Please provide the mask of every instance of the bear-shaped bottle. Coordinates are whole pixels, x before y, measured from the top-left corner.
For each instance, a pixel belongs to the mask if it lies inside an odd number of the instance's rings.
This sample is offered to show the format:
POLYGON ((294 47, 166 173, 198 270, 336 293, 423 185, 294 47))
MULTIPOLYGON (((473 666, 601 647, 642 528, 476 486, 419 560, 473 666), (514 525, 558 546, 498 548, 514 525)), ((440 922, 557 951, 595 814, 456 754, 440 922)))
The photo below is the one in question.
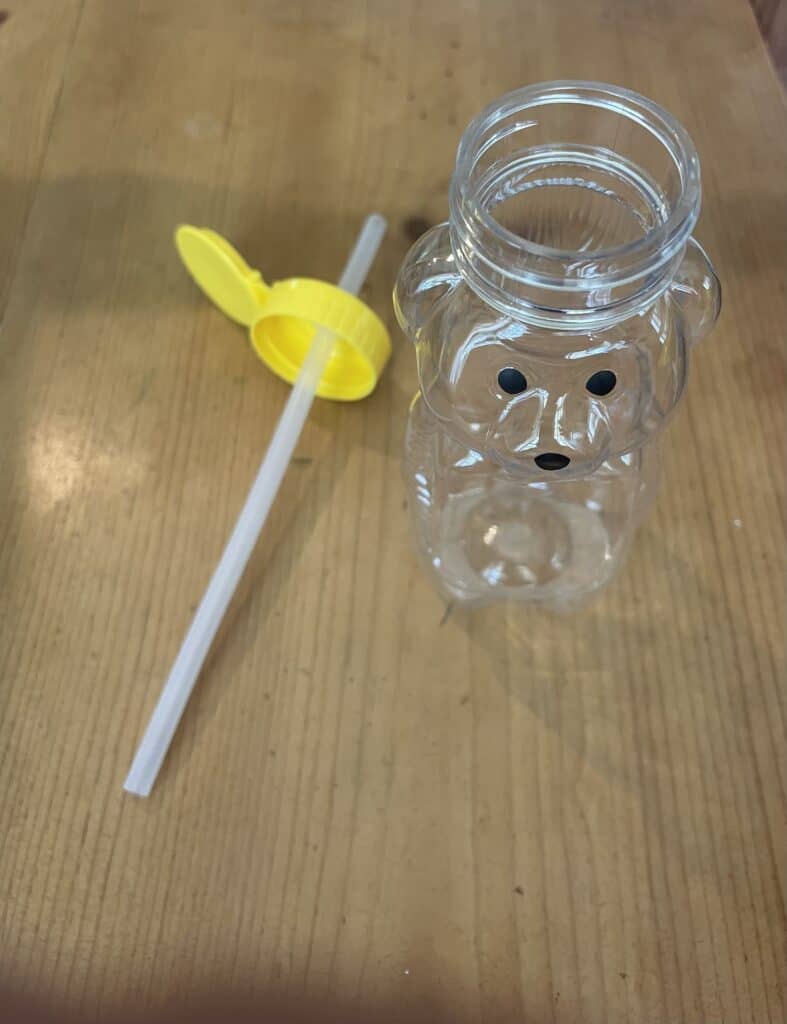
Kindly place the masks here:
POLYGON ((491 105, 470 124, 461 140, 449 194, 449 221, 426 232, 409 251, 397 279, 393 300, 400 325, 416 345, 419 386, 406 431, 405 472, 417 546, 439 587, 450 600, 479 604, 496 599, 531 601, 562 609, 579 603, 608 582, 620 566, 657 487, 657 439, 684 392, 690 349, 714 325, 720 309, 720 285, 706 254, 691 236, 700 210, 700 169, 696 151, 684 128, 660 106, 626 89, 590 82, 554 82, 519 89, 491 105))

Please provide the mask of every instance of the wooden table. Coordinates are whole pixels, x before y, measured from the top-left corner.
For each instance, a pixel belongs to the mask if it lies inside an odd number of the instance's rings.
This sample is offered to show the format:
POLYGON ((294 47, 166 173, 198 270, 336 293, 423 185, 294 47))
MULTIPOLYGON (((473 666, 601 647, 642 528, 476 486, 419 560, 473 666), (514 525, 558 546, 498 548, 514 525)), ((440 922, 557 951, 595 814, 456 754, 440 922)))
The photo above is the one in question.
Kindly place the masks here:
POLYGON ((0 28, 0 311, 0 809, 0 964, 9 984, 82 1009, 132 1006, 144 1012, 212 996, 262 1005, 271 991, 337 1008, 338 1020, 410 1020, 417 1007, 431 1020, 579 1024, 785 1021, 785 666, 783 636, 786 106, 745 0, 338 2, 11 0, 0 28), (448 180, 461 127, 491 98, 522 83, 563 76, 625 83, 665 104, 691 131, 703 160, 705 202, 698 234, 715 259, 726 293, 718 331, 697 351, 688 395, 668 435, 662 495, 620 580, 582 615, 558 619, 527 610, 450 613, 431 589, 411 553, 398 458, 415 372, 412 348, 396 332, 389 297, 395 271, 415 231, 446 216, 448 180), (150 800, 133 800, 120 790, 133 751, 288 392, 254 357, 243 333, 202 300, 176 260, 171 230, 181 220, 214 226, 269 276, 335 276, 365 212, 379 208, 393 225, 364 295, 396 333, 396 355, 376 395, 354 406, 318 402, 283 491, 150 800))

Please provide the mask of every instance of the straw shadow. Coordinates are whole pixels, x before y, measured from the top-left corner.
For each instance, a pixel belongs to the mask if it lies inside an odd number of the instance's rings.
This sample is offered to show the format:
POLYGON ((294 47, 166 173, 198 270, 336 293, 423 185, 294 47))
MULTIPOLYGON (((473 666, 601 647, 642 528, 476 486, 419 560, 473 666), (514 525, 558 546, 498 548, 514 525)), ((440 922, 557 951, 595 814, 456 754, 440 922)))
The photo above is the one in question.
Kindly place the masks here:
MULTIPOLYGON (((253 635, 276 615, 281 596, 292 574, 297 572, 310 538, 323 511, 346 482, 353 453, 359 449, 370 450, 388 459, 397 478, 409 403, 416 386, 415 362, 409 342, 400 335, 389 310, 387 317, 392 338, 393 356, 374 393, 362 402, 348 404, 317 400, 312 408, 307 431, 286 474, 269 519, 200 673, 194 700, 190 702, 174 738, 168 760, 177 758, 179 748, 191 733, 197 714, 201 721, 210 720, 217 711, 227 687, 232 685, 233 668, 243 651, 253 645, 253 635), (291 510, 298 509, 295 522, 291 510)), ((394 273, 410 242, 406 230, 392 231, 386 239, 367 283, 367 290, 380 291, 379 274, 394 273)), ((389 510, 391 515, 404 515, 401 492, 389 510)), ((348 249, 353 241, 355 224, 347 225, 348 249)), ((264 455, 266 439, 260 438, 259 457, 264 455)), ((371 295, 363 297, 376 307, 371 295)), ((282 388, 282 402, 288 392, 282 388)), ((240 245, 245 257, 249 251, 240 245)))
MULTIPOLYGON (((254 633, 264 629, 278 612, 281 596, 293 574, 297 573, 310 538, 323 511, 345 484, 351 457, 358 448, 372 449, 388 457, 397 474, 407 408, 406 394, 392 376, 384 377, 374 395, 364 400, 371 417, 386 424, 386 430, 378 433, 365 429, 368 421, 357 408, 356 423, 347 430, 349 410, 330 402, 317 402, 311 414, 321 427, 319 440, 299 449, 287 472, 270 517, 214 641, 197 683, 199 699, 190 702, 173 740, 168 760, 177 758, 182 744, 187 743, 197 715, 201 722, 209 721, 215 714, 232 682, 232 666, 254 643, 254 633), (290 509, 297 509, 297 522, 293 520, 290 509)), ((392 516, 406 515, 402 508, 403 487, 387 512, 392 516)))
MULTIPOLYGON (((150 326, 159 313, 172 324, 173 309, 195 322, 209 306, 180 264, 171 238, 179 221, 209 226, 226 237, 270 281, 297 275, 335 280, 367 211, 338 210, 328 204, 298 204, 296 231, 291 207, 246 191, 170 178, 123 173, 43 179, 35 185, 0 178, 0 211, 26 207, 25 230, 8 235, 0 246, 0 307, 4 313, 2 343, 10 383, 4 415, 12 423, 22 419, 26 375, 37 363, 20 355, 36 347, 40 352, 67 351, 70 394, 88 379, 105 346, 101 324, 118 332, 113 319, 121 316, 124 362, 113 381, 115 403, 128 414, 116 421, 119 443, 147 414, 162 422, 161 394, 177 392, 183 361, 159 360, 160 342, 151 341, 150 326), (70 318, 99 309, 89 332, 71 334, 70 318), (57 251, 67 237, 73 249, 61 259, 41 259, 41 253, 57 251), (62 328, 40 330, 41 322, 57 317, 62 328), (146 314, 138 318, 126 315, 137 310, 146 314), (155 374, 156 388, 148 387, 155 374)), ((316 401, 310 416, 311 438, 310 463, 297 462, 290 468, 268 524, 203 669, 199 686, 202 716, 221 700, 227 651, 254 618, 262 625, 274 613, 288 577, 296 570, 318 518, 343 481, 351 453, 360 446, 388 456, 397 469, 409 401, 416 384, 412 348, 395 326, 390 298, 395 273, 419 225, 406 218, 392 222, 361 294, 390 329, 395 353, 373 396, 355 406, 316 401), (299 509, 295 525, 288 509, 299 509)), ((64 388, 50 388, 38 414, 50 417, 71 400, 64 388)), ((175 742, 174 756, 194 710, 188 710, 175 742)), ((237 330, 239 344, 246 344, 244 328, 227 325, 229 334, 237 330)), ((178 345, 189 346, 188 324, 178 345)), ((131 503, 138 497, 130 489, 124 497, 131 503)), ((252 360, 255 371, 266 374, 265 368, 252 360)), ((267 439, 258 440, 261 459, 267 439)), ((215 344, 226 344, 227 332, 215 344)), ((211 348, 211 338, 198 342, 211 348)))

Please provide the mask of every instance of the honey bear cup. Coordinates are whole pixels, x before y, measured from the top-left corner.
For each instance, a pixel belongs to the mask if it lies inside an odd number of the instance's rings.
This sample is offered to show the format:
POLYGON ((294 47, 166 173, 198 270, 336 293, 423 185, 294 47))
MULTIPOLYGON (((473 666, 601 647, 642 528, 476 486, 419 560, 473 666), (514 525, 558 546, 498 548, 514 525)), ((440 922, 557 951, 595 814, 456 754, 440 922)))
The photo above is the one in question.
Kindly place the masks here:
POLYGON ((460 143, 449 199, 450 219, 418 239, 400 269, 393 300, 401 327, 415 343, 420 387, 412 406, 406 438, 405 468, 417 547, 440 589, 449 599, 473 603, 509 598, 570 608, 613 578, 656 490, 658 461, 657 438, 683 394, 691 346, 711 329, 720 311, 720 287, 711 263, 691 234, 700 212, 700 163, 688 134, 663 108, 630 91, 597 83, 557 82, 523 88, 494 103, 469 125, 460 143))

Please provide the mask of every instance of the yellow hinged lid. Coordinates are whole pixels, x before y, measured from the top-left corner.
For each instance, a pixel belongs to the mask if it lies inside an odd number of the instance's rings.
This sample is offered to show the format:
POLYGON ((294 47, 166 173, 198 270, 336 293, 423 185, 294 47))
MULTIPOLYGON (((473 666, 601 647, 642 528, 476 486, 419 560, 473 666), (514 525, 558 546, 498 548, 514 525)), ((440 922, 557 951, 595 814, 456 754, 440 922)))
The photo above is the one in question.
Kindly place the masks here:
POLYGON ((233 321, 248 327, 253 348, 271 370, 289 383, 295 382, 317 328, 325 328, 336 336, 333 352, 316 390, 317 396, 338 400, 358 400, 372 392, 391 353, 390 337, 384 323, 365 303, 334 285, 307 278, 293 278, 267 285, 258 271, 251 268, 229 242, 211 229, 182 225, 176 230, 175 243, 182 261, 201 290, 233 321))

